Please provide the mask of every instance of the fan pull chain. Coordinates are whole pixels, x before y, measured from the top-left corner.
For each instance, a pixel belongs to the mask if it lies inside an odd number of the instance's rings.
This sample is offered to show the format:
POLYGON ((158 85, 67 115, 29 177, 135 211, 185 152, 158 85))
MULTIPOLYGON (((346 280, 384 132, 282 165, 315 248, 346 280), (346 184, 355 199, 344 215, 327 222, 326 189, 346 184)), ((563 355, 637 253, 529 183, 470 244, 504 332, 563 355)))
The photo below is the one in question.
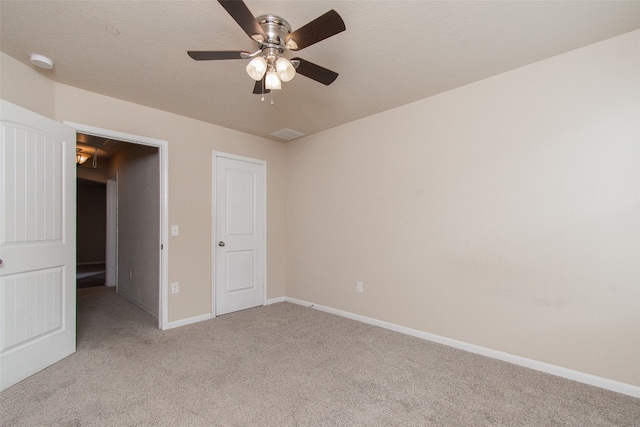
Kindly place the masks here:
POLYGON ((93 157, 93 167, 94 169, 97 168, 97 161, 98 153, 98 149, 99 148, 95 147, 95 153, 93 157))

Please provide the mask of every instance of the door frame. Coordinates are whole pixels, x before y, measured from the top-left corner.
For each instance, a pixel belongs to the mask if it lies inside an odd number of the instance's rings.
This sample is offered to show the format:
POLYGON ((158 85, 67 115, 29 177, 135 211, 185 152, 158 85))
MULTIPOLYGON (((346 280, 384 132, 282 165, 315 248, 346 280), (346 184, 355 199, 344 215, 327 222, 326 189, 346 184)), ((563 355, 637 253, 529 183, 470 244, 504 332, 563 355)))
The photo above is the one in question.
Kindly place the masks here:
POLYGON ((212 264, 212 279, 211 312, 214 319, 217 315, 216 308, 216 246, 218 241, 217 234, 216 220, 217 208, 217 182, 216 178, 217 174, 217 158, 221 157, 229 159, 251 163, 258 164, 264 168, 264 174, 265 178, 264 183, 265 200, 264 213, 264 244, 263 251, 265 259, 264 266, 264 278, 263 305, 265 305, 267 300, 268 279, 267 272, 268 268, 267 263, 268 256, 267 251, 267 230, 268 226, 267 219, 267 202, 268 198, 267 187, 267 161, 216 151, 212 151, 212 209, 211 213, 212 229, 211 252, 212 264))
POLYGON ((131 134, 121 132, 67 121, 63 121, 64 124, 75 129, 77 133, 89 134, 89 135, 123 141, 129 143, 149 146, 158 148, 159 164, 159 178, 160 204, 159 208, 160 226, 160 241, 158 242, 159 254, 159 278, 158 327, 160 330, 169 329, 168 314, 168 250, 164 247, 168 241, 168 141, 154 138, 131 134))

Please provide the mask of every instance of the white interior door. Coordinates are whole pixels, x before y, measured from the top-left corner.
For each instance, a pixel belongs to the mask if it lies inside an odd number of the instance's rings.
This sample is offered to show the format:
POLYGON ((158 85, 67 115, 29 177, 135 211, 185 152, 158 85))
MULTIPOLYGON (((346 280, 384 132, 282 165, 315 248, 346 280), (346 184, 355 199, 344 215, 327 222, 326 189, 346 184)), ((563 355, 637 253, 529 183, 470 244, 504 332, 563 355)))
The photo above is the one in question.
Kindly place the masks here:
POLYGON ((214 177, 215 223, 213 250, 215 258, 214 293, 216 316, 227 313, 265 304, 266 261, 266 163, 259 161, 214 152, 214 177))
POLYGON ((76 210, 75 131, 71 128, 0 99, 0 258, 2 262, 0 266, 0 389, 4 389, 75 352, 76 326, 75 242, 76 232, 76 210))

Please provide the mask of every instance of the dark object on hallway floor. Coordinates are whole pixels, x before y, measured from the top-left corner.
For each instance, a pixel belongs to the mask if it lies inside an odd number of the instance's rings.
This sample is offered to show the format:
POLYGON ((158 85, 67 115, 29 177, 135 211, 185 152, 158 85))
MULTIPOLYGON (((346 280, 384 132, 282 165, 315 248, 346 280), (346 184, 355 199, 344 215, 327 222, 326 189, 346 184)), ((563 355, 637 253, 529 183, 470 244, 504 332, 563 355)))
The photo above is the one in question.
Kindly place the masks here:
POLYGON ((96 262, 96 263, 81 264, 76 266, 76 271, 77 289, 98 286, 105 286, 105 275, 106 267, 105 263, 96 262))
POLYGON ((85 288, 89 287, 98 286, 105 286, 105 271, 99 273, 84 277, 77 278, 77 289, 85 288))

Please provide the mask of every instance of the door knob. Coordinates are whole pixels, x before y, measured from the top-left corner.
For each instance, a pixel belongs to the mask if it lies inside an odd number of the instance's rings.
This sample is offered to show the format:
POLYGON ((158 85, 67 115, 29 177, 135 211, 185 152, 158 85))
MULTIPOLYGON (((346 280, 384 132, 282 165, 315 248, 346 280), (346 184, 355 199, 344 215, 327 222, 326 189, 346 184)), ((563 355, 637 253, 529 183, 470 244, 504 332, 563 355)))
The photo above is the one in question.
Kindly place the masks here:
POLYGON ((225 246, 225 242, 221 241, 217 244, 221 247, 224 247, 225 246))

